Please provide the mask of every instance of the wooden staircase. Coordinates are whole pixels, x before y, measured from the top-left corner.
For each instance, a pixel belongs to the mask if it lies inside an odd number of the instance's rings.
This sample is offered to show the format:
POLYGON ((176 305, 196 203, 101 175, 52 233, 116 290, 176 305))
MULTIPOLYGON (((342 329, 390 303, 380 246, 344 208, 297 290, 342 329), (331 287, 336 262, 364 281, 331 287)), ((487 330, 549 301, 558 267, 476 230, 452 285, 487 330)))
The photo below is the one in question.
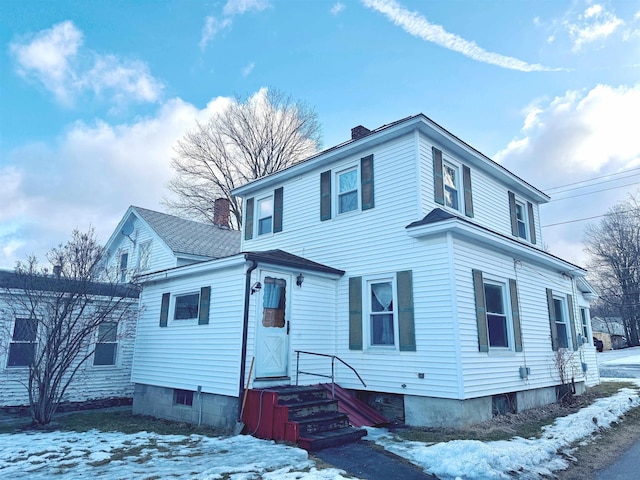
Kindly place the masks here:
MULTIPOLYGON (((355 428, 344 408, 339 408, 339 400, 330 398, 330 386, 316 385, 314 386, 294 386, 272 387, 260 390, 254 389, 249 391, 243 419, 245 426, 245 432, 261 438, 292 442, 309 451, 314 451, 356 441, 367 434, 365 429, 355 428)), ((342 397, 340 404, 351 403, 351 410, 358 410, 358 404, 371 408, 341 388, 342 397)), ((363 426, 362 420, 358 418, 357 426, 363 426)))

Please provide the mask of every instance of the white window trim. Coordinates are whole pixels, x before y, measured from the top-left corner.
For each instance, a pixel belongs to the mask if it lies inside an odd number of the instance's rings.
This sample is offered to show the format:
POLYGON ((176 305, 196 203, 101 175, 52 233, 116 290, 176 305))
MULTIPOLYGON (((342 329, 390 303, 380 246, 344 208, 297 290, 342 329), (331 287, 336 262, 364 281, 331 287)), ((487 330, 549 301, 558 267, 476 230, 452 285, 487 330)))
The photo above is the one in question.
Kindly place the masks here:
POLYGON ((363 285, 364 289, 363 296, 363 334, 365 341, 365 348, 370 351, 381 352, 399 352, 399 333, 397 304, 397 287, 395 274, 368 276, 363 277, 363 285), (391 282, 392 288, 394 311, 393 309, 394 345, 378 345, 372 344, 371 311, 371 307, 370 296, 372 283, 391 282))
POLYGON ((254 239, 260 237, 264 237, 268 236, 273 235, 274 224, 275 216, 275 199, 273 194, 269 194, 261 197, 256 197, 255 204, 254 239), (271 227, 270 232, 260 233, 260 220, 269 217, 260 217, 260 204, 265 201, 270 199, 271 203, 271 227))
POLYGON ((519 221, 517 217, 517 207, 520 206, 522 210, 523 214, 523 219, 525 236, 523 237, 518 234, 518 238, 523 240, 530 241, 531 237, 530 228, 529 229, 530 224, 528 208, 528 205, 526 201, 516 196, 515 198, 516 212, 513 213, 516 215, 516 222, 518 223, 519 221))
POLYGON ((118 331, 120 327, 120 323, 115 321, 111 321, 109 323, 116 323, 116 329, 115 340, 111 342, 99 342, 99 334, 100 330, 99 327, 95 335, 94 350, 94 361, 95 363, 95 351, 99 343, 107 344, 107 343, 111 344, 112 343, 116 345, 116 348, 114 362, 113 364, 101 365, 96 365, 92 362, 92 367, 101 369, 108 368, 113 368, 119 366, 120 344, 118 335, 118 331))
POLYGON ((591 327, 590 309, 587 307, 579 306, 580 318, 580 329, 583 334, 583 332, 585 325, 587 330, 586 335, 586 343, 593 345, 593 333, 591 327), (584 311, 586 323, 583 323, 582 315, 584 311))
MULTIPOLYGON (((515 352, 515 343, 513 327, 513 320, 511 308, 511 301, 508 283, 506 280, 489 277, 483 277, 483 294, 484 292, 484 285, 488 284, 501 287, 503 307, 505 313, 505 317, 507 332, 507 340, 508 346, 504 347, 492 346, 490 341, 489 326, 489 313, 488 308, 486 309, 487 321, 487 339, 489 351, 491 353, 508 353, 515 352)), ((487 305, 486 294, 485 296, 485 305, 487 305)))
POLYGON ((332 191, 334 192, 332 200, 334 218, 345 216, 359 212, 362 210, 361 199, 361 174, 359 162, 350 164, 340 169, 335 171, 332 180, 332 191), (351 170, 356 170, 356 190, 357 207, 353 210, 346 212, 340 212, 340 202, 339 179, 340 175, 350 172, 351 170))
MULTIPOLYGON (((555 311, 556 331, 557 331, 558 348, 564 348, 568 349, 571 348, 572 342, 572 333, 570 330, 570 325, 568 307, 567 303, 566 298, 558 295, 554 295, 552 299, 559 301, 561 306, 561 312, 555 311), (557 325, 561 323, 565 325, 566 339, 567 347, 560 346, 560 333, 557 329, 557 325), (560 317, 559 313, 564 322, 559 322, 558 320, 560 317)), ((554 309, 556 306, 554 303, 554 309)))
POLYGON ((137 266, 139 271, 145 271, 149 270, 150 266, 151 255, 152 241, 151 239, 139 243, 138 251, 137 266), (148 249, 147 260, 147 265, 142 265, 142 257, 143 247, 145 247, 148 249))
POLYGON ((118 278, 120 282, 127 282, 129 275, 129 267, 130 257, 128 249, 121 249, 118 251, 117 262, 118 278), (122 257, 127 254, 127 265, 122 269, 122 257))
POLYGON ((171 295, 169 310, 170 308, 170 314, 171 322, 180 325, 188 325, 197 324, 200 311, 200 296, 201 292, 199 288, 198 290, 188 291, 172 294, 171 295), (198 295, 198 299, 197 303, 198 307, 198 311, 194 318, 182 319, 175 319, 176 308, 177 298, 185 296, 189 296, 191 295, 198 295))
POLYGON ((458 213, 464 213, 464 200, 462 180, 462 164, 453 159, 448 156, 445 159, 445 155, 443 151, 442 166, 442 186, 444 198, 443 197, 444 202, 442 206, 450 211, 458 213), (445 182, 445 168, 448 166, 455 170, 455 182, 457 201, 458 208, 447 205, 447 190, 445 182))

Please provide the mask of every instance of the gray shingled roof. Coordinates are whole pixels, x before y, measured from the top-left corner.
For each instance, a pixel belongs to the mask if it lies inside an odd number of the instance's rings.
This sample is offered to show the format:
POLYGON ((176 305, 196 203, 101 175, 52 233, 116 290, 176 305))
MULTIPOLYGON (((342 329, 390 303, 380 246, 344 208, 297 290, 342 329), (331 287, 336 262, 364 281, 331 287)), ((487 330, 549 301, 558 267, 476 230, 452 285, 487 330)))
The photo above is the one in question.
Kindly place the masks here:
POLYGON ((135 211, 142 219, 148 223, 176 255, 195 255, 213 258, 220 258, 229 256, 239 253, 241 240, 239 231, 222 228, 214 225, 183 219, 179 217, 134 206, 135 211))

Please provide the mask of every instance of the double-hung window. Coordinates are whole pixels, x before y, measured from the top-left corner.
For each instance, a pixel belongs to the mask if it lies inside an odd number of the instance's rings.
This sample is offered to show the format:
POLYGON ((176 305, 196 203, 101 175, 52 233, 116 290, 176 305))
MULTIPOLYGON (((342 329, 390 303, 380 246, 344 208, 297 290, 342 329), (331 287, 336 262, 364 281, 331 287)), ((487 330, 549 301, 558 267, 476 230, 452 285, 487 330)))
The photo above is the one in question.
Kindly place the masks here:
POLYGON ((507 280, 486 278, 483 272, 479 270, 472 270, 472 274, 478 333, 478 344, 480 352, 501 351, 510 351, 521 352, 523 348, 518 297, 518 289, 516 280, 512 279, 507 280))
POLYGON ((452 164, 447 162, 443 162, 443 176, 444 198, 445 206, 449 207, 456 210, 459 210, 459 171, 457 167, 452 164))
POLYGON ((117 341, 117 322, 104 322, 99 325, 98 332, 98 336, 94 353, 94 366, 107 365, 116 365, 117 341))
POLYGON ((273 218, 274 208, 273 195, 265 198, 258 200, 257 204, 258 208, 257 217, 257 234, 262 235, 272 233, 273 229, 273 218))
POLYGON ((471 172, 470 167, 461 163, 452 158, 448 154, 446 161, 443 157, 443 152, 434 146, 432 148, 434 180, 434 199, 436 203, 456 211, 462 212, 468 217, 474 217, 471 172))
POLYGON ((346 213, 359 209, 359 200, 358 188, 359 184, 357 167, 354 167, 336 174, 337 192, 337 200, 338 214, 346 213))
POLYGON ((370 210, 375 207, 374 190, 374 156, 372 154, 361 158, 359 162, 342 166, 337 170, 328 170, 320 173, 320 221, 326 221, 345 213, 370 210))
POLYGON ((484 286, 489 344, 489 348, 509 348, 512 342, 510 341, 511 335, 506 304, 506 286, 500 283, 485 281, 484 286))
POLYGON ((561 348, 567 348, 571 345, 574 351, 578 349, 577 332, 582 330, 584 326, 577 330, 575 318, 573 297, 571 294, 563 295, 547 288, 546 293, 549 315, 551 339, 552 350, 556 351, 561 348))
POLYGON ((36 347, 37 319, 17 318, 15 320, 13 333, 9 347, 9 351, 7 367, 24 367, 29 366, 35 356, 36 347))
POLYGON ((138 268, 140 271, 144 271, 148 270, 150 266, 151 248, 151 244, 153 243, 149 240, 144 242, 140 243, 138 254, 138 268))
POLYGON ((120 281, 122 282, 126 282, 127 280, 128 256, 128 252, 125 251, 120 253, 119 263, 120 281))
POLYGON ((508 195, 510 214, 510 219, 512 234, 514 236, 529 241, 534 244, 536 243, 535 223, 534 212, 534 207, 532 203, 517 198, 514 192, 509 191, 508 195))
POLYGON ((586 308, 580 308, 581 326, 582 336, 586 339, 588 340, 590 338, 588 326, 589 320, 588 312, 586 308))
POLYGON ((370 345, 374 347, 395 347, 397 332, 396 323, 394 282, 392 278, 387 279, 378 279, 367 282, 368 287, 367 292, 369 299, 369 333, 370 345))
POLYGON ((516 217, 518 236, 523 239, 527 240, 529 237, 527 231, 527 214, 525 204, 519 201, 516 201, 516 217))
POLYGON ((569 343, 568 334, 569 332, 567 324, 567 314, 564 299, 560 297, 554 297, 553 301, 555 312, 555 322, 557 334, 557 346, 560 348, 568 348, 569 343))

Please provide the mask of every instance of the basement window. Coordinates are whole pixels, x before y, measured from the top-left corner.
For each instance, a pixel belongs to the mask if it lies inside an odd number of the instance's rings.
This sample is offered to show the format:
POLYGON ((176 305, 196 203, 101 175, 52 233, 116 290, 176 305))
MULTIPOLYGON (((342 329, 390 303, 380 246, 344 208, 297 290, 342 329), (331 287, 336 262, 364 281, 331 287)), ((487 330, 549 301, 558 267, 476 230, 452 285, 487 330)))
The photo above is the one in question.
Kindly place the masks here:
POLYGON ((513 414, 517 413, 517 403, 516 394, 513 392, 510 393, 500 394, 492 396, 492 415, 495 416, 501 415, 505 415, 510 413, 513 414))
POLYGON ((174 403, 179 405, 192 406, 193 404, 193 397, 194 392, 192 391, 178 389, 174 389, 174 403))

